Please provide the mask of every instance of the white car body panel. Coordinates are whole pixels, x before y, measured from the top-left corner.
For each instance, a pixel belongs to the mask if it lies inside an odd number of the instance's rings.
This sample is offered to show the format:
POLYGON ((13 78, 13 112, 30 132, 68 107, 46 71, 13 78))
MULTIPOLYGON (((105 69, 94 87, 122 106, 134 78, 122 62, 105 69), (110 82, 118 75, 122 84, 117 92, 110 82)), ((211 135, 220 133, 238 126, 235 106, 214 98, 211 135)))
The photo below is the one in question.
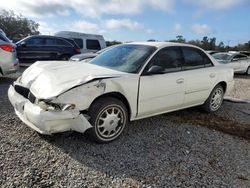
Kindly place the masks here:
MULTIPOLYGON (((246 56, 244 57, 246 58, 235 60, 231 60, 233 59, 233 55, 230 60, 222 60, 218 59, 217 61, 222 65, 229 68, 233 68, 234 72, 237 73, 246 73, 248 69, 250 66, 250 58, 246 56)), ((230 53, 234 55, 235 55, 239 54, 234 52, 235 53, 230 53)))
POLYGON ((148 76, 142 76, 140 79, 140 90, 139 95, 138 114, 138 118, 143 117, 147 117, 151 114, 157 114, 158 112, 162 112, 167 111, 174 108, 180 108, 184 101, 185 85, 183 84, 178 84, 176 81, 183 78, 184 79, 182 75, 180 75, 180 71, 176 73, 164 74, 148 76), (166 100, 166 103, 162 102, 166 100), (168 82, 165 81, 168 80, 168 82))
POLYGON ((226 64, 222 64, 225 66, 229 68, 233 68, 234 72, 237 73, 246 73, 246 72, 248 68, 249 66, 250 68, 250 59, 246 60, 242 60, 230 62, 226 64))
MULTIPOLYGON (((227 84, 227 92, 233 87, 233 70, 219 65, 212 57, 211 60, 215 66, 192 70, 187 70, 178 72, 152 75, 142 75, 142 70, 137 74, 124 73, 88 63, 50 62, 38 62, 29 67, 23 74, 9 89, 8 93, 9 99, 14 107, 17 115, 30 127, 43 134, 49 134, 71 130, 80 132, 84 132, 91 126, 88 120, 88 116, 81 113, 87 111, 95 99, 104 95, 116 94, 122 97, 127 101, 128 109, 131 121, 188 107, 203 104, 213 89, 218 83, 223 82, 227 84), (49 110, 44 110, 39 102, 44 100, 52 102, 56 104, 74 104, 76 109, 63 111, 49 110), (16 91, 16 86, 21 86, 29 90, 29 94, 26 98, 16 91), (32 102, 30 98, 31 94, 35 95, 36 100, 32 102)), ((151 57, 162 48, 182 44, 162 43, 135 43, 137 44, 154 45, 158 50, 152 54, 151 57)), ((142 69, 143 70, 150 58, 149 58, 142 69)))

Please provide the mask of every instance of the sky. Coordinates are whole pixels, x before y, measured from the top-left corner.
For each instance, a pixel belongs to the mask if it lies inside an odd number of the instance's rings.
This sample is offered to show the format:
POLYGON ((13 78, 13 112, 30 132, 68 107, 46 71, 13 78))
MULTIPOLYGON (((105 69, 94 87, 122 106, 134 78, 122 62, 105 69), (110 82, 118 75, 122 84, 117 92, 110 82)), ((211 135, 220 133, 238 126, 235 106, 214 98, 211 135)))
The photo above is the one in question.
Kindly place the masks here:
POLYGON ((145 41, 149 39, 153 39, 161 41, 173 39, 178 35, 181 35, 188 40, 202 39, 203 36, 216 37, 218 42, 223 41, 225 45, 236 45, 239 43, 244 43, 250 41, 250 0, 38 0, 0 0, 0 9, 12 10, 17 14, 21 14, 39 23, 39 31, 43 34, 47 34, 51 35, 58 31, 73 31, 87 33, 100 34, 104 36, 105 40, 115 40, 124 42, 133 41, 145 41))

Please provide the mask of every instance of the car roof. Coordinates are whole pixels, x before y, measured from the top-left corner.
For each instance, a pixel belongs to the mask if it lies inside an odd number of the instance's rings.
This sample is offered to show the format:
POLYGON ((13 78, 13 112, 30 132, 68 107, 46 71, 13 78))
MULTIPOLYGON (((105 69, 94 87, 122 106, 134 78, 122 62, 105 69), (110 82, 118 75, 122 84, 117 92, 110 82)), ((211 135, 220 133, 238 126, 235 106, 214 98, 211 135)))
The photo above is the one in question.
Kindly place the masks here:
POLYGON ((144 45, 153 46, 157 48, 160 48, 172 46, 180 46, 193 47, 198 48, 198 47, 193 45, 181 43, 167 42, 133 42, 129 43, 124 43, 127 44, 133 44, 144 45))
POLYGON ((19 43, 26 39, 36 37, 40 37, 44 38, 42 37, 46 38, 44 37, 49 38, 54 38, 61 39, 65 40, 75 47, 79 48, 79 47, 75 41, 73 39, 56 36, 46 35, 31 35, 29 36, 28 36, 24 38, 17 42, 18 43, 19 43))

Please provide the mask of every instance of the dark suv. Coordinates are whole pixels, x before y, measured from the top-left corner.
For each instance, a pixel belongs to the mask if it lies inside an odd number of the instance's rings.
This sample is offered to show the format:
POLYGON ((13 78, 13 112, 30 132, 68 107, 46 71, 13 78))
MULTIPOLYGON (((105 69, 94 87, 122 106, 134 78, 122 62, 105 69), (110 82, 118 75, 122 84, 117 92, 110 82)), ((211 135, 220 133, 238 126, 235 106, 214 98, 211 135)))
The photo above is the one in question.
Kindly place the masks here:
POLYGON ((80 49, 74 40, 59 37, 42 35, 33 35, 35 36, 30 36, 23 39, 16 43, 17 45, 17 55, 21 64, 24 63, 32 63, 39 60, 67 60, 72 56, 78 54, 80 54, 80 49))

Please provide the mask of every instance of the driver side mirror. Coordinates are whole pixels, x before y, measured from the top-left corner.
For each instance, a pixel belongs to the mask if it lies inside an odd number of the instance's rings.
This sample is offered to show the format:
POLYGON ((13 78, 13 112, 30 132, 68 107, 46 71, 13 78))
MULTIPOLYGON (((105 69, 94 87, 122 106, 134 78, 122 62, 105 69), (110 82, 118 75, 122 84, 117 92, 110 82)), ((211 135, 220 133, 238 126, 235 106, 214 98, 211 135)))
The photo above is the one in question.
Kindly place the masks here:
POLYGON ((234 58, 230 61, 234 62, 240 60, 238 58, 234 58))
POLYGON ((146 75, 160 74, 164 74, 165 72, 164 71, 165 69, 161 66, 158 65, 154 65, 152 66, 146 71, 146 75))

